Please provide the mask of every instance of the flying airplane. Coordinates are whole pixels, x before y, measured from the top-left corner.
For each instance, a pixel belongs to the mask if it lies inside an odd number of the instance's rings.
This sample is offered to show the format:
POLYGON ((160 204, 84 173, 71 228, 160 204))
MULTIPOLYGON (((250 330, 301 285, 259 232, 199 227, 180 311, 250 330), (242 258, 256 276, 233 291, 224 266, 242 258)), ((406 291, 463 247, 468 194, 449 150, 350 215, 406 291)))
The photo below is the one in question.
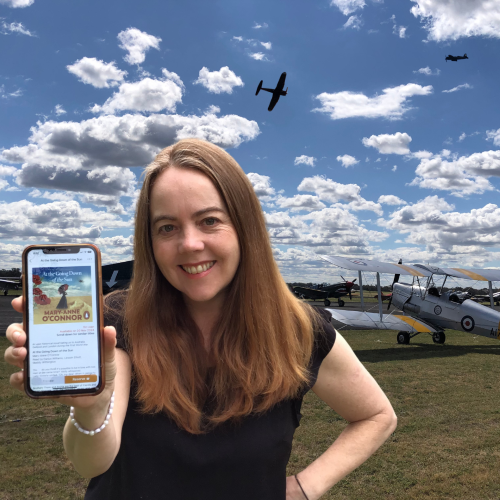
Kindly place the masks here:
POLYGON ((325 308, 331 305, 329 298, 337 298, 339 307, 343 307, 346 303, 340 298, 349 294, 350 301, 352 298, 352 289, 357 279, 355 279, 351 282, 346 280, 341 276, 344 281, 336 284, 323 286, 323 284, 318 285, 318 289, 313 289, 299 286, 293 287, 293 292, 301 298, 303 299, 324 300, 325 308))
POLYGON ((464 54, 464 56, 456 56, 448 55, 445 59, 446 63, 448 60, 453 61, 457 61, 461 59, 468 59, 467 54, 464 54))
POLYGON ((477 335, 500 339, 500 312, 493 310, 492 281, 500 281, 500 270, 482 269, 440 268, 418 264, 412 265, 393 264, 361 259, 349 259, 341 257, 317 256, 338 267, 359 271, 360 297, 363 311, 339 311, 335 309, 328 309, 334 318, 347 325, 375 329, 393 329, 400 330, 396 337, 399 344, 409 344, 411 338, 422 333, 429 333, 435 343, 441 344, 445 342, 445 329, 461 330, 477 335), (444 284, 449 277, 489 282, 491 308, 476 303, 470 299, 470 295, 464 292, 449 291, 443 292, 444 284), (365 312, 363 302, 362 277, 362 272, 376 272, 377 282, 379 314, 365 312), (383 314, 380 287, 380 273, 394 274, 393 290, 390 304, 403 311, 404 315, 383 314), (413 283, 399 283, 396 279, 396 275, 413 276, 413 283), (440 290, 434 285, 433 275, 445 276, 440 290))
POLYGON ((259 84, 255 95, 259 94, 260 90, 271 92, 273 95, 269 106, 267 111, 272 111, 281 96, 287 96, 288 86, 286 90, 287 91, 283 91, 284 86, 286 77, 286 72, 283 72, 280 77, 279 81, 275 89, 262 88, 263 80, 261 80, 259 84))

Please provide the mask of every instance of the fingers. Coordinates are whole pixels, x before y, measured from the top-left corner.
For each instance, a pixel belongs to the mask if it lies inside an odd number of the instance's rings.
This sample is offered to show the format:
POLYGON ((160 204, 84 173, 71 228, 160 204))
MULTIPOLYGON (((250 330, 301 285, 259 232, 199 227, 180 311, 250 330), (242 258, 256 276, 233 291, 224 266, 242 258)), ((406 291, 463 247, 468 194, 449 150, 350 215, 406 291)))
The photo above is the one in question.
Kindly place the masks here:
POLYGON ((21 391, 22 392, 24 392, 24 373, 22 370, 21 372, 17 372, 13 373, 10 377, 10 385, 14 388, 21 391))
POLYGON ((7 363, 20 368, 23 368, 25 359, 27 352, 26 348, 24 347, 26 340, 26 335, 22 328, 21 324, 16 323, 9 325, 6 332, 6 336, 13 345, 7 348, 4 354, 4 358, 7 363))
POLYGON ((14 309, 15 310, 20 313, 23 313, 23 296, 19 296, 11 301, 11 304, 14 309))
POLYGON ((23 329, 23 325, 19 323, 13 323, 8 326, 6 332, 6 336, 8 340, 12 343, 14 347, 24 346, 26 341, 26 335, 23 329))
POLYGON ((115 349, 116 341, 116 331, 114 327, 110 326, 104 328, 104 358, 106 365, 106 382, 111 383, 114 379, 116 375, 115 349))

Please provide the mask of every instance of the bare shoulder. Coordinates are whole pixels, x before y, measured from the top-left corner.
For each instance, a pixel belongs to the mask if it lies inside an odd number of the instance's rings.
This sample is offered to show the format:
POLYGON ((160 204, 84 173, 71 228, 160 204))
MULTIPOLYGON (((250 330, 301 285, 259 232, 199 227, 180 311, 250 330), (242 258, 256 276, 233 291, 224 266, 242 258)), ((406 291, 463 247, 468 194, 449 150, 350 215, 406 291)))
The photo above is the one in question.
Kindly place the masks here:
POLYGON ((365 419, 387 410, 390 404, 385 395, 377 383, 359 360, 347 342, 337 331, 336 339, 332 348, 321 364, 316 382, 312 388, 314 393, 335 411, 349 422, 365 419))

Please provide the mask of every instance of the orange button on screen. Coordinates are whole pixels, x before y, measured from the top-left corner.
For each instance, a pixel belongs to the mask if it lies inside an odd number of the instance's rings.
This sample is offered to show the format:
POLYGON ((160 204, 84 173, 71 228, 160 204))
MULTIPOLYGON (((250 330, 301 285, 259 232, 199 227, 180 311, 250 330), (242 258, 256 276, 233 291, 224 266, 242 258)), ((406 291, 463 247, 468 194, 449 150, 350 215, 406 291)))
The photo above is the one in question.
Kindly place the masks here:
POLYGON ((97 375, 93 374, 95 375, 81 375, 69 376, 65 376, 65 384, 83 383, 96 382, 97 380, 97 375))

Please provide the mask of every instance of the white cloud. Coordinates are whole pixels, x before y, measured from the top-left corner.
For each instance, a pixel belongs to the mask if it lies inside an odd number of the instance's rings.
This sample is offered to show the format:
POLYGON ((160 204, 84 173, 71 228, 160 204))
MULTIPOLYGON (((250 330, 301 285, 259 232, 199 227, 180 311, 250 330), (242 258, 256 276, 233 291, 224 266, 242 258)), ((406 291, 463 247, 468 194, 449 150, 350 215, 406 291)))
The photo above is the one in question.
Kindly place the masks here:
POLYGON ((271 50, 272 46, 271 42, 260 42, 262 46, 268 50, 271 50))
POLYGON ((469 83, 464 83, 466 84, 459 85, 449 90, 444 90, 441 92, 448 93, 455 92, 462 89, 466 89, 473 88, 472 85, 467 84, 469 83))
POLYGON ((0 239, 11 239, 14 234, 17 239, 26 240, 35 240, 41 242, 65 242, 72 241, 76 242, 90 240, 99 237, 105 227, 109 228, 132 227, 133 220, 125 222, 119 219, 113 214, 103 211, 95 211, 89 208, 82 208, 76 200, 61 201, 44 204, 35 204, 27 200, 22 200, 16 202, 0 204, 0 239))
POLYGON ((363 24, 361 18, 355 15, 351 16, 350 16, 346 23, 342 27, 346 29, 348 28, 357 29, 359 30, 363 24))
POLYGON ((119 47, 129 52, 124 58, 125 61, 130 64, 141 64, 145 59, 146 52, 151 48, 159 50, 159 44, 162 40, 162 39, 141 31, 135 28, 129 28, 119 33, 117 37, 121 43, 120 43, 119 47))
POLYGON ((228 68, 230 67, 226 66, 217 71, 210 72, 205 66, 199 72, 199 78, 193 83, 203 85, 209 92, 218 94, 223 93, 227 93, 232 94, 233 88, 236 86, 244 86, 243 80, 228 68))
POLYGON ((306 191, 313 192, 318 196, 320 200, 332 203, 337 203, 340 201, 345 201, 349 203, 341 208, 346 209, 354 211, 365 210, 373 211, 380 215, 383 213, 380 204, 365 200, 359 193, 361 189, 357 184, 341 184, 321 176, 317 176, 304 178, 296 190, 301 191, 306 191))
POLYGON ((432 153, 425 150, 420 150, 422 151, 419 151, 411 153, 411 156, 415 158, 422 159, 427 159, 432 157, 433 155, 432 153))
POLYGON ((58 104, 57 104, 54 109, 55 114, 58 116, 68 113, 63 109, 62 105, 58 104))
POLYGON ((265 201, 269 200, 276 195, 275 189, 271 187, 270 178, 269 176, 266 176, 255 173, 249 173, 247 175, 253 187, 256 194, 261 200, 265 201))
POLYGON ((489 140, 493 141, 493 144, 497 146, 500 146, 500 129, 496 129, 498 130, 490 130, 486 132, 487 136, 487 140, 489 140))
POLYGON ((326 205, 320 201, 319 197, 311 195, 296 195, 291 198, 280 197, 276 200, 276 204, 281 208, 290 209, 294 212, 306 210, 308 211, 319 210, 327 207, 326 205))
POLYGON ((392 169, 393 172, 397 171, 397 165, 394 165, 392 169))
POLYGON ((0 34, 10 34, 15 33, 32 37, 36 37, 36 35, 30 31, 20 22, 15 22, 7 23, 2 20, 0 27, 0 34))
POLYGON ((256 29, 267 28, 268 26, 268 24, 267 23, 259 24, 256 22, 255 21, 255 25, 251 28, 256 29))
POLYGON ((423 87, 419 85, 410 83, 410 84, 384 89, 382 95, 378 95, 370 98, 361 93, 357 93, 346 91, 332 94, 322 93, 315 97, 321 102, 321 108, 316 108, 312 110, 318 112, 328 113, 333 120, 352 117, 362 117, 371 118, 382 117, 394 120, 400 119, 404 113, 408 112, 411 108, 405 105, 408 99, 415 95, 427 95, 431 94, 433 90, 433 86, 427 86, 423 87))
POLYGON ((243 41, 243 37, 241 36, 233 36, 233 38, 232 39, 237 41, 241 41, 239 42, 243 41))
POLYGON ((401 26, 399 26, 397 31, 400 38, 406 38, 406 31, 407 27, 401 26))
POLYGON ((356 158, 352 156, 346 154, 342 156, 337 156, 337 161, 341 162, 344 167, 347 168, 356 164, 359 163, 359 160, 356 160, 356 158))
POLYGON ((440 73, 440 69, 436 68, 435 72, 433 73, 431 69, 428 66, 424 68, 420 68, 419 70, 413 71, 413 73, 418 73, 423 74, 428 76, 433 75, 439 75, 440 73))
POLYGON ((84 57, 71 65, 66 66, 69 72, 75 74, 83 83, 92 85, 97 88, 107 88, 119 85, 119 82, 123 81, 124 77, 127 75, 127 71, 123 71, 116 67, 115 62, 108 63, 104 63, 104 61, 93 58, 84 57))
POLYGON ((0 177, 15 175, 18 170, 17 168, 10 166, 0 165, 0 177))
POLYGON ((487 151, 480 153, 475 153, 467 157, 454 158, 450 161, 443 159, 441 156, 450 156, 449 150, 443 150, 440 156, 429 159, 422 159, 416 170, 417 177, 410 184, 425 188, 436 189, 451 191, 452 196, 462 197, 474 194, 481 194, 495 189, 486 178, 492 176, 500 177, 500 151, 487 151))
POLYGON ((462 133, 459 138, 458 141, 460 142, 464 140, 467 136, 467 134, 463 133, 462 133))
MULTIPOLYGON (((16 146, 2 151, 3 158, 12 163, 23 163, 21 179, 34 179, 30 186, 52 188, 55 182, 63 182, 66 175, 71 183, 79 171, 93 169, 103 170, 108 167, 131 167, 147 165, 160 150, 183 138, 194 137, 207 140, 224 148, 238 147, 243 141, 255 139, 260 131, 257 123, 235 115, 227 115, 219 117, 212 113, 207 113, 201 116, 190 116, 155 114, 148 117, 128 114, 122 116, 106 115, 79 122, 53 121, 39 122, 32 128, 28 146, 16 146)), ((89 184, 94 185, 99 179, 94 177, 89 184)), ((88 182, 85 176, 82 181, 88 182)))
POLYGON ((249 56, 254 59, 257 60, 267 60, 267 59, 264 53, 258 52, 256 53, 250 53, 249 56))
POLYGON ((336 203, 340 201, 352 202, 360 198, 359 193, 361 189, 357 184, 341 184, 334 181, 323 176, 315 175, 317 176, 304 178, 296 190, 303 191, 314 192, 322 200, 332 203, 336 203))
POLYGON ((183 88, 173 81, 169 80, 154 80, 150 78, 145 79, 132 83, 122 83, 119 88, 118 92, 114 93, 102 106, 95 105, 90 109, 94 113, 100 113, 113 114, 118 111, 129 110, 138 111, 159 112, 165 109, 171 112, 175 112, 176 105, 182 102, 183 88))
POLYGON ((341 12, 345 15, 349 15, 350 13, 354 12, 359 9, 362 9, 366 5, 364 0, 331 0, 330 5, 338 7, 341 12))
POLYGON ((315 166, 316 159, 317 158, 304 155, 295 158, 294 163, 294 165, 304 164, 313 167, 315 166))
POLYGON ((414 17, 421 17, 428 32, 428 40, 439 41, 456 40, 461 37, 482 36, 500 38, 500 3, 496 1, 472 0, 451 1, 447 0, 411 0, 417 4, 410 9, 414 17))
POLYGON ((35 0, 0 0, 0 4, 6 5, 7 7, 18 8, 24 8, 29 6, 33 4, 35 0))
POLYGON ((377 149, 380 154, 408 154, 410 151, 408 146, 412 139, 407 133, 402 133, 398 132, 392 135, 390 134, 373 135, 368 138, 363 138, 362 142, 365 147, 373 147, 377 149))
POLYGON ((393 205, 405 205, 408 203, 407 202, 394 195, 383 195, 379 197, 378 202, 378 203, 382 204, 393 205))
MULTIPOLYGON (((408 205, 390 214, 389 220, 379 219, 378 224, 383 227, 408 235, 406 242, 412 244, 425 245, 429 251, 440 253, 439 259, 443 259, 443 251, 447 259, 456 260, 462 254, 470 253, 477 256, 478 252, 485 253, 485 248, 497 246, 500 244, 500 208, 494 204, 488 204, 481 208, 462 213, 454 211, 455 207, 437 196, 429 196, 414 204, 408 205)), ((494 260, 485 258, 481 256, 481 260, 494 260)), ((476 267, 485 267, 480 264, 476 267)))

